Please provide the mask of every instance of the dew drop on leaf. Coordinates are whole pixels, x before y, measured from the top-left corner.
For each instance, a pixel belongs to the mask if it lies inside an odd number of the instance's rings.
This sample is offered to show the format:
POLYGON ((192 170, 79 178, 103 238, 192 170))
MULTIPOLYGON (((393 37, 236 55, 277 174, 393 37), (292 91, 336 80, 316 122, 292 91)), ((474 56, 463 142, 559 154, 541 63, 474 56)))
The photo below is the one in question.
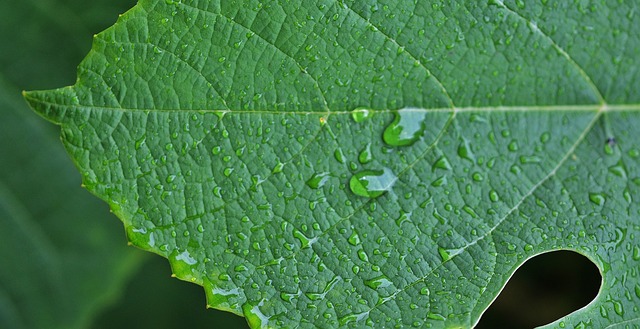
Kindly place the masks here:
POLYGON ((334 152, 334 156, 336 160, 340 163, 344 164, 345 162, 344 156, 341 150, 340 149, 336 149, 334 152))
POLYGON ((279 173, 282 172, 282 171, 284 167, 284 163, 279 162, 279 163, 275 165, 272 171, 273 174, 279 173))
POLYGON ((452 168, 448 160, 445 156, 442 156, 434 163, 432 167, 432 171, 435 171, 436 169, 451 170, 452 168))
POLYGON ((306 181, 306 184, 311 188, 316 189, 320 188, 325 185, 325 184, 329 178, 328 174, 330 174, 327 172, 323 172, 319 173, 315 173, 311 178, 306 181))
POLYGON ((426 112, 415 108, 406 108, 397 111, 394 119, 386 128, 383 135, 383 139, 388 145, 395 146, 408 146, 414 143, 423 135, 425 128, 425 118, 426 112))
POLYGON ((349 238, 348 237, 348 241, 351 245, 356 246, 360 244, 361 243, 360 238, 357 232, 355 231, 353 231, 353 232, 349 238))
POLYGON ((367 109, 363 108, 357 108, 351 112, 353 120, 357 123, 358 123, 362 122, 368 118, 372 115, 372 112, 367 109))
POLYGON ((472 162, 475 162, 475 156, 472 151, 470 146, 468 140, 464 139, 465 140, 462 140, 457 150, 457 154, 462 158, 468 160, 472 162))
POLYGON ((589 193, 589 197, 590 201, 596 205, 601 206, 605 203, 606 199, 604 194, 600 193, 589 193))
POLYGON ((369 287, 373 289, 384 288, 385 288, 391 285, 392 283, 389 279, 389 278, 383 275, 369 280, 365 280, 364 283, 369 287))
POLYGON ((371 149, 371 143, 368 143, 365 148, 361 151, 358 158, 360 163, 363 164, 365 164, 371 162, 373 158, 372 156, 371 149))
POLYGON ((389 168, 385 168, 381 170, 365 170, 358 173, 353 176, 352 177, 349 185, 352 192, 357 195, 365 197, 374 198, 378 197, 391 189, 397 179, 394 173, 389 168))

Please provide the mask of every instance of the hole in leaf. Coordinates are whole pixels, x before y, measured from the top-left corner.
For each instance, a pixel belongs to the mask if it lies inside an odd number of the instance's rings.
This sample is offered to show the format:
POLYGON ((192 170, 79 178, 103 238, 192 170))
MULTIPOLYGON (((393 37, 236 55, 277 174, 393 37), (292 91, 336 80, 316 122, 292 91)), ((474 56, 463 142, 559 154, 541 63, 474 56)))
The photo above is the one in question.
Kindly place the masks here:
POLYGON ((514 329, 521 328, 532 328, 550 323, 568 314, 585 306, 595 298, 600 288, 601 282, 601 275, 596 265, 586 257, 575 252, 567 251, 557 251, 536 256, 524 263, 515 273, 498 297, 484 314, 476 327, 476 329, 509 327, 514 329))

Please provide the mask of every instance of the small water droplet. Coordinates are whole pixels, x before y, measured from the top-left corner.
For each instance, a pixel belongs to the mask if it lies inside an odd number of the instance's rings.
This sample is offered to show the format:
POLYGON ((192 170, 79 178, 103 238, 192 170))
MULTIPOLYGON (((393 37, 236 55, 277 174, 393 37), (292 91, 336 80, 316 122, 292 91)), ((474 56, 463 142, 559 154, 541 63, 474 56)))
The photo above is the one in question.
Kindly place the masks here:
POLYGON ((447 184, 447 176, 441 176, 432 182, 431 185, 435 187, 439 187, 443 186, 447 184))
POLYGON ((330 177, 328 172, 323 172, 319 173, 315 173, 310 179, 306 181, 306 184, 311 188, 316 189, 320 188, 325 185, 329 178, 330 177))
POLYGON ((497 202, 499 200, 499 196, 496 190, 491 190, 489 194, 490 200, 493 202, 497 202))
POLYGON ((600 193, 589 193, 589 198, 591 202, 599 206, 605 205, 604 204, 606 200, 606 196, 604 194, 600 193))
POLYGON ((340 163, 344 164, 345 162, 344 156, 341 150, 342 149, 336 149, 334 152, 334 156, 336 160, 340 163))
POLYGON ((285 164, 280 162, 273 167, 272 174, 274 174, 282 172, 285 164))
POLYGON ((399 227, 400 226, 405 222, 410 221, 411 215, 411 213, 404 213, 404 211, 398 219, 396 219, 396 223, 399 227))
POLYGON ((622 304, 618 301, 612 301, 614 308, 615 313, 621 316, 624 315, 624 310, 622 304))
POLYGON ((640 246, 636 245, 637 246, 634 246, 632 255, 632 259, 636 261, 640 260, 640 246))
POLYGON ((360 244, 361 242, 358 233, 354 230, 351 235, 348 239, 348 241, 351 245, 356 246, 360 244))
POLYGON ((392 285, 392 283, 389 279, 389 278, 383 275, 372 279, 364 281, 365 285, 373 289, 384 288, 388 287, 388 286, 392 285))
POLYGON ((425 129, 424 121, 425 121, 426 112, 422 110, 414 108, 407 108, 396 111, 394 121, 388 125, 384 132, 383 137, 384 141, 389 145, 394 146, 409 146, 416 142, 422 135, 425 129))
POLYGON ((368 143, 364 149, 360 152, 358 159, 361 164, 365 164, 371 162, 373 158, 372 156, 371 149, 371 143, 368 143))
POLYGON ((359 249, 357 253, 358 257, 361 261, 368 262, 368 256, 364 250, 363 249, 359 249))
POLYGON ((362 122, 371 116, 372 116, 373 113, 369 110, 365 108, 358 108, 352 111, 352 117, 355 122, 360 123, 362 122))
POLYGON ((339 324, 342 328, 343 327, 347 326, 349 323, 353 323, 358 322, 362 320, 370 313, 366 312, 363 312, 365 313, 354 314, 350 314, 339 319, 339 324))
POLYGON ((441 258, 443 261, 444 262, 448 261, 450 258, 451 257, 449 253, 446 249, 442 248, 438 248, 438 252, 441 257, 441 258))
POLYGON ((451 170, 452 168, 448 160, 445 156, 441 156, 433 165, 432 167, 432 171, 435 171, 436 169, 451 170))
POLYGON ((446 317, 440 314, 430 312, 430 313, 427 314, 427 318, 430 319, 434 320, 443 321, 447 318, 446 317))
POLYGON ((350 188, 353 193, 360 196, 372 198, 375 198, 380 196, 391 189, 397 179, 394 173, 389 168, 385 168, 381 170, 365 170, 354 175, 350 180, 350 188))
POLYGON ((468 160, 472 162, 475 162, 475 156, 472 151, 468 140, 464 139, 463 139, 458 147, 457 152, 458 156, 459 156, 464 159, 468 160))
POLYGON ((520 163, 523 164, 529 164, 538 163, 542 161, 542 159, 538 156, 533 155, 531 156, 520 156, 520 163))
POLYGON ((627 172, 624 164, 621 159, 616 165, 609 167, 609 172, 619 177, 627 179, 627 172))

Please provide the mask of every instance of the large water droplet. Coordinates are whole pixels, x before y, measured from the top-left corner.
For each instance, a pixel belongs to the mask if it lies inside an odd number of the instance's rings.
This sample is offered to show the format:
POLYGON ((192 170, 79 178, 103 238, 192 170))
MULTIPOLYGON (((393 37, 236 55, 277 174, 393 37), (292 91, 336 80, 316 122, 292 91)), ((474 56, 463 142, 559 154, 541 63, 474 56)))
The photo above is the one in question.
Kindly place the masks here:
POLYGON ((406 146, 411 145, 414 143, 423 135, 425 128, 424 122, 426 114, 424 110, 413 108, 406 108, 397 111, 394 119, 392 123, 388 125, 383 134, 383 138, 386 143, 392 146, 406 146))
POLYGON ((316 189, 320 188, 325 185, 328 179, 329 179, 328 172, 322 172, 320 173, 315 173, 310 179, 306 181, 306 184, 310 187, 314 189, 316 189))
POLYGON ((353 176, 352 177, 349 185, 352 192, 357 195, 365 197, 374 198, 378 197, 391 189, 397 179, 394 173, 389 168, 385 168, 381 170, 366 170, 358 173, 353 176))

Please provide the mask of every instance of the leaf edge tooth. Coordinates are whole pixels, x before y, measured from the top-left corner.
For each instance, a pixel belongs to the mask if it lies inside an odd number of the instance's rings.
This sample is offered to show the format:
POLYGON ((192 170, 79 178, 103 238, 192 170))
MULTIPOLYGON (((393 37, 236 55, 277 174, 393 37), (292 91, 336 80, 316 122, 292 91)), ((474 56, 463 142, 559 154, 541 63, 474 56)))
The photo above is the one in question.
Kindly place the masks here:
POLYGON ((49 90, 22 91, 22 96, 29 107, 37 114, 46 120, 56 125, 61 126, 64 122, 64 118, 67 111, 64 104, 57 103, 55 100, 55 94, 63 94, 68 87, 64 88, 49 90))

